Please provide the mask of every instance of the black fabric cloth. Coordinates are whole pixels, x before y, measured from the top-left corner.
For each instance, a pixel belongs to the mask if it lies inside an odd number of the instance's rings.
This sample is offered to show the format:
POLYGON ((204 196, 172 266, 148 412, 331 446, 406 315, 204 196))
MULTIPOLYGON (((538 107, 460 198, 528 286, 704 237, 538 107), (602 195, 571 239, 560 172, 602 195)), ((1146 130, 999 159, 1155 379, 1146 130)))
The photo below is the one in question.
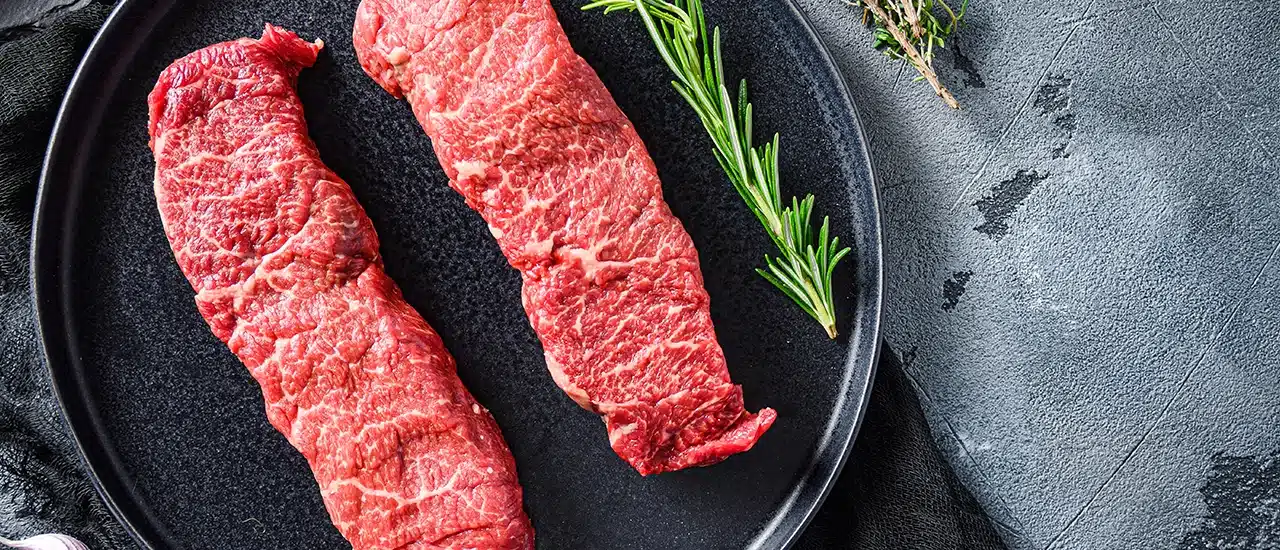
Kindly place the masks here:
MULTIPOLYGON (((0 536, 23 537, 45 532, 61 532, 78 537, 95 550, 111 550, 135 547, 114 521, 88 481, 56 408, 38 346, 28 281, 28 254, 31 218, 39 169, 56 110, 80 56, 109 8, 93 2, 43 28, 29 29, 24 36, 0 46, 0 318, 4 319, 0 334, 0 536)), ((962 485, 938 451, 914 390, 906 379, 900 359, 886 347, 883 354, 865 423, 845 471, 822 510, 796 547, 803 550, 850 549, 991 550, 1004 547, 978 503, 962 485)))
POLYGON ((56 407, 39 350, 29 287, 28 266, 29 235, 38 174, 56 110, 81 55, 110 10, 104 5, 88 4, 47 25, 22 29, 22 36, 0 45, 0 536, 23 537, 45 532, 61 532, 75 536, 97 550, 133 548, 132 542, 116 524, 87 479, 56 407))
POLYGON ((966 550, 994 550, 1005 548, 981 506, 958 479, 937 448, 914 388, 907 379, 900 357, 886 345, 882 345, 876 380, 862 428, 843 472, 823 506, 795 548, 799 550, 893 549, 966 550))

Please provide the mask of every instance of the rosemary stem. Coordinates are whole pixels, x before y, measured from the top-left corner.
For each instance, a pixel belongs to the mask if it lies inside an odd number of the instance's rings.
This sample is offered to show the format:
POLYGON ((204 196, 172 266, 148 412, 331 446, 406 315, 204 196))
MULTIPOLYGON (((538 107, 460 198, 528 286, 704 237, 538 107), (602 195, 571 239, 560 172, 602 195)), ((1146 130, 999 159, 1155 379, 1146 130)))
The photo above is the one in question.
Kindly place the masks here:
MULTIPOLYGON (((762 225, 777 249, 777 256, 765 255, 765 267, 756 271, 819 323, 830 338, 836 336, 831 272, 850 249, 839 247, 839 238, 831 237, 826 219, 817 233, 812 227, 813 198, 811 194, 802 201, 792 198, 789 205, 782 200, 778 171, 779 136, 758 147, 752 145, 752 107, 748 100, 746 81, 740 81, 736 104, 726 85, 719 27, 708 32, 700 0, 595 0, 581 9, 602 9, 607 13, 618 11, 637 11, 664 64, 675 74, 674 88, 698 116, 712 142, 714 155, 730 182, 762 225)), ((912 14, 918 17, 920 9, 913 9, 912 14)), ((928 0, 902 0, 908 3, 928 0)))

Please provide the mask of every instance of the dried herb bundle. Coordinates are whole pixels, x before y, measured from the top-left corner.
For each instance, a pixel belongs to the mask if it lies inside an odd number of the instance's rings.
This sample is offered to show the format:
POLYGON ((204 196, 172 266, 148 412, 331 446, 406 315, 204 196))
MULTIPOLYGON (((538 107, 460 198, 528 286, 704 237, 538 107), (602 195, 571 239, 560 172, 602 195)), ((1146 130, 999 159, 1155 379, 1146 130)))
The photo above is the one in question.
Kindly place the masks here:
POLYGON ((863 21, 875 28, 873 46, 895 59, 904 59, 918 71, 921 79, 928 81, 936 93, 948 106, 959 109, 959 105, 955 98, 939 80, 932 66, 935 48, 945 48, 945 40, 954 32, 961 22, 968 0, 963 3, 958 11, 954 10, 943 0, 853 0, 849 3, 864 8, 863 21))

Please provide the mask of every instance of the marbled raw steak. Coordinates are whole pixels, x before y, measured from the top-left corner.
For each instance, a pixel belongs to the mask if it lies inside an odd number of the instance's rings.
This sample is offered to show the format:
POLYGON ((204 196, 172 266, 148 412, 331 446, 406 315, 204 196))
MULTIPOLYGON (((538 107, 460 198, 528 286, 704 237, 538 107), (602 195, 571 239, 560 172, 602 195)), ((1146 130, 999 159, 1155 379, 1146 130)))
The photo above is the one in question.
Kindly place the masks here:
POLYGON ((691 239, 665 203, 655 167, 642 141, 590 66, 574 52, 548 0, 363 0, 357 12, 353 39, 362 67, 386 91, 408 99, 453 186, 485 220, 510 264, 523 274, 523 305, 543 345, 547 365, 556 383, 580 405, 603 416, 613 449, 643 475, 714 463, 751 448, 776 418, 771 408, 754 415, 744 409, 741 387, 733 385, 712 323, 697 254, 691 239))
POLYGON ((244 39, 212 45, 179 59, 162 72, 149 98, 151 146, 156 160, 155 192, 165 230, 179 265, 196 292, 197 307, 216 335, 239 357, 261 385, 269 420, 309 461, 334 524, 357 550, 430 549, 532 549, 534 532, 524 511, 514 461, 491 415, 465 390, 439 337, 407 302, 383 269, 375 229, 345 182, 323 164, 310 138, 294 85, 299 71, 313 63, 322 44, 304 42, 293 33, 268 25, 261 40, 244 39))

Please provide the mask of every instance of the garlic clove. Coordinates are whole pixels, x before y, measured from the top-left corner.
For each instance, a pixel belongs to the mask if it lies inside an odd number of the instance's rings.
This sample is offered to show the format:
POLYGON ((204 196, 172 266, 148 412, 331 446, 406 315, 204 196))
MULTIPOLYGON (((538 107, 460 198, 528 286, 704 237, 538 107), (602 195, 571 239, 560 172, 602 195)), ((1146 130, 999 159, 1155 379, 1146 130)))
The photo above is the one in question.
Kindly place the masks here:
POLYGON ((89 550, 88 546, 72 537, 59 534, 44 534, 17 541, 13 541, 0 537, 0 547, 23 550, 89 550))

